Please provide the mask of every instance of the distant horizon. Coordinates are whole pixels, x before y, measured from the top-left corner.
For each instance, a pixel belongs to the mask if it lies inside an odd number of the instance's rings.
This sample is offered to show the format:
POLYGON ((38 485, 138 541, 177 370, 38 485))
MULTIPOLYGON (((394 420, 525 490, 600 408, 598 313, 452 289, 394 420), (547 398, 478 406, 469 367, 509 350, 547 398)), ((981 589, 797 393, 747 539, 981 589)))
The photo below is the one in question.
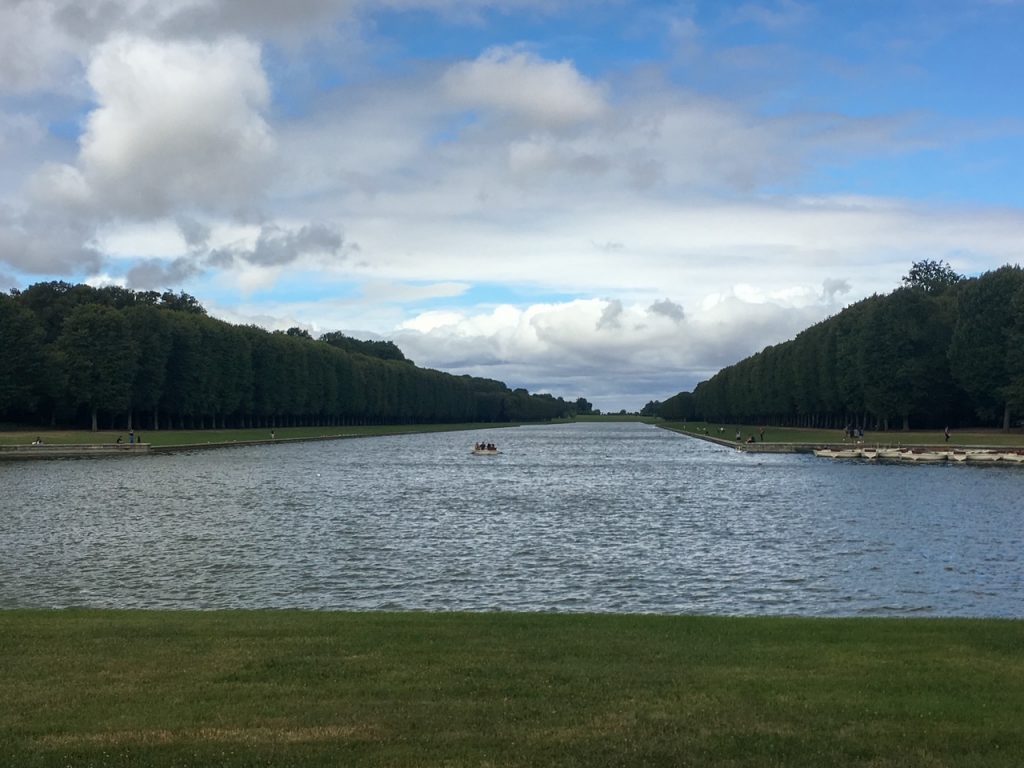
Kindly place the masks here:
POLYGON ((329 331, 392 340, 420 367, 493 379, 570 401, 583 396, 604 412, 633 411, 666 398, 874 293, 892 292, 915 261, 942 260, 968 278, 1024 259, 1024 115, 1016 79, 1024 67, 1024 2, 1009 0, 836 5, 787 0, 598 3, 591 0, 319 0, 303 3, 225 0, 26 0, 0 7, 0 291, 51 280, 188 292, 215 318, 275 330, 299 327, 317 337, 329 331))

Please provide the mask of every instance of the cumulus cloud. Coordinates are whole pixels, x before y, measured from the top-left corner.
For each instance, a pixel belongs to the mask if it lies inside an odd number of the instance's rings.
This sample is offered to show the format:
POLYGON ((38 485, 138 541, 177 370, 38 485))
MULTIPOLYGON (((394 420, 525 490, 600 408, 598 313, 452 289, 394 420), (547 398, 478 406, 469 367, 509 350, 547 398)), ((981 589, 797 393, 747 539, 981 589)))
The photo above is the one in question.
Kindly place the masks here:
POLYGON ((261 112, 267 105, 270 92, 260 64, 259 47, 235 37, 212 43, 167 43, 121 36, 97 48, 87 73, 99 105, 88 115, 76 165, 52 163, 42 168, 30 182, 33 196, 39 203, 92 211, 97 219, 115 216, 155 218, 174 212, 180 206, 202 206, 209 210, 230 211, 258 200, 268 179, 274 154, 274 140, 261 112))
POLYGON ((187 257, 181 257, 171 260, 151 259, 141 260, 129 269, 126 275, 126 281, 127 287, 140 290, 166 288, 181 285, 202 272, 203 268, 197 260, 187 257))
POLYGON ((72 35, 67 34, 53 18, 58 5, 48 0, 20 0, 16 2, 6 2, 0 5, 0 89, 23 92, 57 83, 60 77, 74 71, 76 56, 81 49, 72 35))
POLYGON ((211 233, 211 229, 208 224, 201 222, 186 214, 179 214, 176 219, 177 226, 189 248, 194 250, 204 248, 208 243, 211 233))
POLYGON ((682 306, 668 299, 657 301, 650 305, 649 312, 666 317, 678 323, 682 322, 686 317, 685 312, 682 306))
POLYGON ((451 104, 471 109, 490 110, 524 118, 533 123, 546 126, 557 126, 598 118, 606 109, 603 88, 581 75, 570 61, 546 61, 521 48, 498 47, 490 49, 474 60, 453 65, 442 77, 443 92, 451 104))
POLYGON ((91 273, 99 271, 103 258, 92 243, 93 230, 90 224, 75 217, 43 209, 35 210, 26 213, 0 207, 0 262, 5 262, 12 267, 28 274, 56 274, 85 272, 91 273))
POLYGON ((98 48, 87 73, 100 106, 89 115, 79 157, 80 172, 101 206, 129 216, 156 217, 186 204, 220 211, 251 202, 266 185, 275 143, 261 112, 268 106, 269 88, 261 67, 259 47, 239 38, 228 38, 212 43, 162 43, 142 38, 118 37, 98 48))
POLYGON ((393 338, 403 351, 422 365, 514 382, 533 391, 585 394, 593 402, 621 403, 634 402, 637 409, 648 399, 661 399, 693 386, 719 368, 793 335, 837 308, 824 302, 798 309, 773 302, 750 303, 730 295, 705 312, 689 313, 669 298, 648 305, 591 299, 518 308, 506 304, 485 312, 428 311, 403 324, 393 338))
POLYGON ((850 293, 851 287, 848 280, 844 279, 830 278, 826 278, 822 284, 823 293, 827 300, 831 301, 835 300, 838 296, 850 293))
POLYGON ((296 43, 309 34, 330 34, 334 29, 333 21, 350 19, 362 3, 348 0, 105 0, 90 3, 79 0, 15 0, 0 4, 0 88, 25 92, 39 88, 65 90, 78 84, 66 82, 74 79, 79 61, 114 32, 160 40, 215 40, 226 35, 243 35, 296 43))
POLYGON ((620 300, 612 300, 607 302, 597 322, 596 327, 598 331, 603 330, 620 328, 623 311, 623 306, 620 300))
POLYGON ((152 258, 139 261, 127 271, 127 283, 129 287, 141 289, 180 284, 212 269, 235 270, 238 283, 250 290, 256 287, 268 287, 276 281, 279 268, 293 264, 307 257, 333 257, 341 250, 344 240, 340 231, 330 225, 316 222, 289 229, 273 223, 263 224, 252 243, 239 243, 209 248, 210 230, 206 225, 184 218, 178 222, 191 249, 189 253, 173 258, 152 258))
POLYGON ((254 265, 267 267, 288 265, 303 256, 311 254, 336 254, 341 248, 343 241, 341 233, 332 226, 321 223, 306 224, 298 229, 288 230, 275 225, 265 225, 261 230, 253 248, 233 250, 233 255, 254 265))
MULTIPOLYGON (((261 203, 275 160, 275 142, 262 113, 269 105, 269 87, 261 65, 259 46, 235 36, 210 42, 168 42, 121 34, 114 36, 93 50, 86 74, 96 102, 86 118, 74 162, 45 162, 26 180, 18 209, 11 207, 0 222, 0 239, 9 247, 0 257, 15 266, 37 273, 60 271, 87 275, 96 272, 102 259, 94 246, 97 229, 119 219, 157 220, 199 208, 208 215, 232 215, 261 203)), ((139 274, 152 274, 153 264, 140 265, 139 274)), ((194 227, 182 229, 187 238, 200 235, 194 227)), ((167 279, 192 272, 173 269, 167 279)))
POLYGON ((38 88, 69 89, 80 60, 110 36, 112 31, 159 40, 215 40, 229 34, 271 40, 297 50, 312 39, 346 42, 346 48, 359 47, 360 39, 343 33, 344 26, 360 27, 362 17, 383 8, 401 11, 424 10, 467 24, 479 23, 481 12, 527 8, 550 11, 559 5, 552 0, 95 0, 15 0, 0 3, 0 88, 24 92, 38 88))

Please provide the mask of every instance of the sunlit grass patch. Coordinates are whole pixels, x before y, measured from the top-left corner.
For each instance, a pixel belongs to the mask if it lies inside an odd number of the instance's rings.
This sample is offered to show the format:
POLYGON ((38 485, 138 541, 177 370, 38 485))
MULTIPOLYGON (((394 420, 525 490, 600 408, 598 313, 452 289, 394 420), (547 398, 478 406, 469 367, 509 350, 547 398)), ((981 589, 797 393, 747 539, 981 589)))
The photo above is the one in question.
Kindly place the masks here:
POLYGON ((1024 621, 832 619, 417 613, 0 611, 0 765, 386 765, 391 766, 462 765, 880 765, 1018 766, 1024 757, 1024 621))

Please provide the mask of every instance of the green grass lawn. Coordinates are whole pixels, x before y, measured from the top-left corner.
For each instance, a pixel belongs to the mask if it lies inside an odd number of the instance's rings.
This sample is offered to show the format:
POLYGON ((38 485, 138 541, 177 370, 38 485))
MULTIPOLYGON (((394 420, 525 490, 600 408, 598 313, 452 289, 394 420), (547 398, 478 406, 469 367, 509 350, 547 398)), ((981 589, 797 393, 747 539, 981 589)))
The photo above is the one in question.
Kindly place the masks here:
MULTIPOLYGON (((430 424, 320 427, 277 427, 273 429, 276 440, 323 438, 342 435, 347 436, 377 436, 416 432, 435 432, 469 430, 498 429, 518 425, 514 424, 473 423, 469 424, 430 424)), ((157 447, 263 441, 271 440, 271 428, 256 429, 206 430, 136 430, 136 438, 157 447)), ((40 437, 48 444, 77 444, 114 443, 119 436, 128 443, 128 430, 103 430, 96 432, 85 430, 15 430, 11 431, 0 431, 0 445, 30 444, 36 437, 40 437)))
POLYGON ((757 618, 421 613, 5 611, 0 616, 0 762, 10 766, 644 766, 1020 766, 1024 761, 1024 629, 1022 621, 757 618))
MULTIPOLYGON (((952 430, 947 444, 942 429, 936 430, 913 430, 909 431, 893 430, 887 432, 867 431, 863 439, 864 445, 905 445, 996 446, 1011 446, 1024 447, 1024 431, 1017 429, 1006 432, 999 430, 952 430)), ((826 444, 848 442, 841 429, 807 429, 765 426, 764 441, 768 443, 826 444)), ((678 431, 702 434, 706 427, 710 436, 733 441, 739 428, 743 442, 752 434, 759 443, 762 425, 705 423, 701 422, 663 422, 661 426, 678 431)))

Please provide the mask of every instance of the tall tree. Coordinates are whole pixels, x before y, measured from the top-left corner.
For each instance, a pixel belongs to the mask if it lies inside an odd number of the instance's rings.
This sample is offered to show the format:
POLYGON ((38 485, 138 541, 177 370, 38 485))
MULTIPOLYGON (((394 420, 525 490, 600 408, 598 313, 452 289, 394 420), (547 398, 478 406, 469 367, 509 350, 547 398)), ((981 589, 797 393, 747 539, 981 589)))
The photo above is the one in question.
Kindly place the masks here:
POLYGON ((867 317, 866 334, 871 354, 866 357, 863 375, 866 407, 888 426, 889 417, 898 416, 904 430, 910 430, 911 415, 934 414, 941 418, 947 411, 953 385, 946 356, 951 330, 951 317, 944 297, 926 292, 904 288, 871 305, 867 317))
POLYGON ((1018 266, 1006 266, 959 285, 956 296, 956 318, 949 350, 949 357, 954 378, 972 398, 978 415, 985 419, 998 420, 1000 416, 1003 429, 1009 429, 1014 389, 1014 373, 1010 366, 1014 358, 1011 354, 1013 330, 1018 319, 1014 314, 1015 299, 1024 281, 1024 271, 1018 266))
POLYGON ((1008 348, 1006 361, 1008 380, 1005 390, 1009 405, 1019 413, 1024 412, 1024 281, 1013 294, 1011 301, 1011 321, 1007 331, 1008 348))
POLYGON ((129 428, 133 427, 131 415, 135 408, 151 414, 150 429, 159 430, 158 407, 163 393, 166 380, 167 364, 171 348, 171 327, 166 312, 158 309, 150 303, 141 303, 124 310, 124 315, 128 322, 137 354, 135 367, 136 373, 132 389, 129 413, 129 428))
POLYGON ((45 363, 43 345, 43 328, 33 313, 16 302, 13 298, 0 294, 0 347, 3 351, 0 355, 0 414, 17 410, 30 411, 36 406, 39 394, 36 385, 42 378, 45 363))
POLYGON ((98 412, 124 413, 128 409, 135 372, 136 353, 129 325, 121 312, 101 305, 84 305, 76 308, 67 316, 57 343, 65 368, 69 399, 73 403, 88 407, 92 431, 98 430, 98 412))
POLYGON ((97 302, 97 291, 88 285, 77 285, 59 281, 52 281, 32 285, 23 291, 14 293, 18 302, 33 312, 42 324, 47 344, 54 342, 60 334, 65 320, 76 307, 97 302))

